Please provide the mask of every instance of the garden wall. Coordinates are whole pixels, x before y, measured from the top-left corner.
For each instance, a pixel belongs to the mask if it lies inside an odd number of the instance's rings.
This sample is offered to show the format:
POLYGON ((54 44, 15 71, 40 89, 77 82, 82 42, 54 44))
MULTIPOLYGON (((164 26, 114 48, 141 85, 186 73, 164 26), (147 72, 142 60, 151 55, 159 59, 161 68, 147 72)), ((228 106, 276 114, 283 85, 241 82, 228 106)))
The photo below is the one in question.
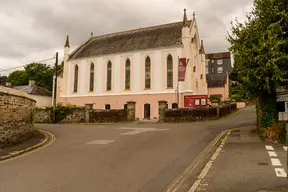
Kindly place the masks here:
POLYGON ((27 94, 23 92, 6 87, 0 86, 0 148, 4 146, 16 144, 30 137, 34 131, 33 114, 34 107, 36 102, 27 94))
POLYGON ((171 109, 167 109, 167 102, 165 101, 159 101, 159 121, 162 122, 190 122, 208 120, 215 119, 226 116, 233 112, 237 111, 237 105, 236 103, 226 104, 219 106, 210 107, 194 108, 187 108, 171 109))
MULTIPOLYGON (((93 109, 93 104, 86 104, 85 107, 67 106, 63 106, 59 105, 55 107, 56 121, 55 123, 78 123, 82 122, 93 123, 115 122, 134 121, 135 119, 135 102, 132 101, 127 103, 127 110, 122 109, 116 110, 99 110, 93 109)), ((39 108, 35 109, 35 113, 34 118, 35 123, 53 123, 53 107, 47 107, 45 108, 39 108)))

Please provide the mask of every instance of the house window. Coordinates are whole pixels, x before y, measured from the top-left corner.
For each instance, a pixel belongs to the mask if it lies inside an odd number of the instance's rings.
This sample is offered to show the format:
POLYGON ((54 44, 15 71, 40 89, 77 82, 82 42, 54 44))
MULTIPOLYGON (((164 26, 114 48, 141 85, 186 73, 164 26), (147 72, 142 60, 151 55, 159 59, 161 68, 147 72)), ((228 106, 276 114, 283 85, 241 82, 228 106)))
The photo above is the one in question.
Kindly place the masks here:
POLYGON ((211 72, 214 73, 214 68, 213 69, 212 67, 211 72))
POLYGON ((208 64, 205 66, 206 70, 206 74, 209 74, 209 71, 208 64))
POLYGON ((107 91, 111 90, 112 84, 111 85, 112 81, 112 64, 110 60, 107 65, 107 83, 106 87, 107 91))
POLYGON ((90 66, 90 82, 89 91, 93 91, 94 89, 94 64, 93 62, 90 66))
POLYGON ((106 104, 105 106, 105 110, 110 110, 111 108, 110 104, 106 104))
POLYGON ((171 55, 169 54, 167 58, 167 88, 173 88, 173 59, 171 55))
POLYGON ((73 91, 76 92, 78 91, 78 75, 79 71, 78 73, 79 70, 78 65, 75 65, 74 74, 74 87, 73 91))
POLYGON ((177 103, 173 103, 172 105, 172 109, 177 108, 178 108, 178 104, 177 103))
POLYGON ((145 89, 150 89, 151 87, 151 62, 150 57, 147 57, 145 61, 145 89))
POLYGON ((223 63, 223 59, 218 59, 217 62, 218 65, 222 65, 223 63))
POLYGON ((130 70, 130 60, 128 59, 126 60, 125 69, 125 89, 128 90, 130 89, 130 75, 131 77, 130 70))
POLYGON ((218 73, 223 73, 223 67, 218 67, 217 70, 218 73))

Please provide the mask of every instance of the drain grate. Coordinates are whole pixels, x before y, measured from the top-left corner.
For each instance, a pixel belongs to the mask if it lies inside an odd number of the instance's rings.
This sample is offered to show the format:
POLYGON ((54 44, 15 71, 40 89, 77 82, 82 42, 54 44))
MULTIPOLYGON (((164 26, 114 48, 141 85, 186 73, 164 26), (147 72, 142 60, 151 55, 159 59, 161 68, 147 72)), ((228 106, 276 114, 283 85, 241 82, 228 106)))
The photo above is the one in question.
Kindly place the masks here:
POLYGON ((261 162, 257 164, 262 166, 266 165, 267 167, 268 163, 262 162, 261 162))

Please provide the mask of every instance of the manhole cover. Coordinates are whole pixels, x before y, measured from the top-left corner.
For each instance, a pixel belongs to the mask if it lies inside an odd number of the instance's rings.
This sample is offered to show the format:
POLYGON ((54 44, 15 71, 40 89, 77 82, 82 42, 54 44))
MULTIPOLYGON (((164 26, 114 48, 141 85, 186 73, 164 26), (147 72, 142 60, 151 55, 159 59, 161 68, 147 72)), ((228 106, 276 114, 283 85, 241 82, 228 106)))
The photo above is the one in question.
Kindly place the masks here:
POLYGON ((259 163, 257 164, 263 166, 265 165, 268 165, 268 163, 263 162, 261 162, 259 163))

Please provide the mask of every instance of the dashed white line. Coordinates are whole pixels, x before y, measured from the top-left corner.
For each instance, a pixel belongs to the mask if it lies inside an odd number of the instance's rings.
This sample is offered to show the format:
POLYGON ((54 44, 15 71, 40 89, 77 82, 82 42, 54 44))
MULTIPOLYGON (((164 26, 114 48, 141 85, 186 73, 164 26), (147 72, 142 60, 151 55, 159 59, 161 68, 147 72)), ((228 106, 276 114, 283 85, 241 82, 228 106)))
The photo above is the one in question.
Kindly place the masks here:
POLYGON ((273 146, 265 145, 267 146, 265 146, 267 150, 274 150, 273 146))
POLYGON ((273 151, 268 151, 269 156, 272 157, 277 157, 277 154, 273 151))
POLYGON ((279 159, 277 158, 271 158, 271 162, 273 166, 282 166, 282 165, 279 159))
POLYGON ((287 174, 283 168, 275 168, 276 176, 279 177, 287 177, 287 174))

